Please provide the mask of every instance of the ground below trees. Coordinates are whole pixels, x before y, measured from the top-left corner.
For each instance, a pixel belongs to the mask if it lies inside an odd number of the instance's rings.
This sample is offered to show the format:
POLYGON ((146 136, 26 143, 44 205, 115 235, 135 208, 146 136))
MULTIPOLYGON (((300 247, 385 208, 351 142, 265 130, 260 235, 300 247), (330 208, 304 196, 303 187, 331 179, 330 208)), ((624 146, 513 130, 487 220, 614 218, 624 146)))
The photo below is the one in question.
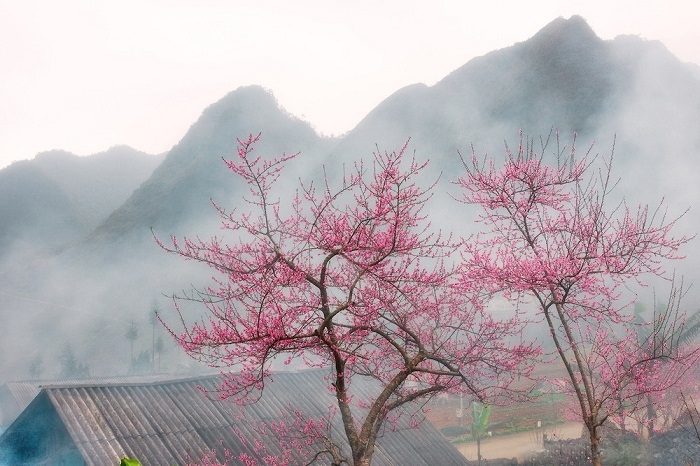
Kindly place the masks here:
MULTIPOLYGON (((490 417, 487 437, 482 440, 481 448, 482 458, 487 459, 505 458, 523 460, 542 450, 543 437, 562 439, 580 438, 583 432, 583 423, 571 422, 565 418, 564 413, 569 401, 564 395, 547 393, 544 389, 533 391, 540 396, 534 396, 531 401, 515 403, 507 406, 493 406, 490 417)), ((469 427, 472 420, 470 403, 462 399, 463 418, 459 419, 460 401, 458 395, 436 399, 431 405, 426 418, 447 436, 469 460, 477 460, 477 444, 471 437, 469 427)), ((555 379, 565 375, 556 365, 537 368, 537 377, 555 379)), ((542 389, 547 383, 539 385, 542 389)))

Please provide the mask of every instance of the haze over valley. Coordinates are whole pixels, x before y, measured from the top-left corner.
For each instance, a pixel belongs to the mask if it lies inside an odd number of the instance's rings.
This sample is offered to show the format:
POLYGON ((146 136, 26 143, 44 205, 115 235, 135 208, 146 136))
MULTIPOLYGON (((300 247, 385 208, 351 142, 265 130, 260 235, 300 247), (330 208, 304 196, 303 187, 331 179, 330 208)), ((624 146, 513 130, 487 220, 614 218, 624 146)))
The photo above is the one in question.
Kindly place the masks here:
MULTIPOLYGON (((309 122, 286 111, 271 90, 256 85, 237 88, 206 108, 173 148, 164 154, 147 154, 122 145, 85 158, 59 151, 42 152, 32 160, 15 162, 0 171, 0 317, 5 337, 0 340, 0 380, 61 377, 60 353, 68 346, 93 377, 156 370, 154 354, 146 368, 135 369, 127 328, 135 321, 141 333, 134 343, 136 354, 153 351, 156 336, 164 342, 159 354, 157 371, 180 373, 201 369, 183 356, 159 323, 154 326, 151 317, 156 307, 165 321, 177 319, 167 295, 207 283, 211 273, 205 268, 168 255, 154 241, 153 234, 165 240, 170 236, 219 234, 218 219, 210 199, 226 207, 247 208, 242 199, 246 191, 228 172, 221 159, 235 156, 236 139, 261 132, 260 154, 300 153, 293 166, 294 176, 281 182, 290 188, 300 179, 318 178, 323 166, 331 179, 339 179, 345 167, 377 150, 397 150, 410 138, 409 148, 418 160, 430 160, 430 175, 439 180, 431 211, 435 225, 465 237, 477 231, 469 207, 453 201, 455 179, 464 171, 457 150, 469 157, 472 143, 477 153, 503 154, 504 140, 516 147, 520 131, 537 141, 557 130, 562 142, 569 142, 574 133, 581 154, 595 141, 594 150, 609 157, 614 145, 613 175, 621 179, 615 193, 632 204, 649 203, 654 207, 664 198, 670 218, 681 215, 677 233, 695 235, 700 225, 700 132, 700 65, 680 61, 660 42, 622 35, 613 40, 601 40, 582 17, 556 18, 531 37, 471 60, 431 86, 418 83, 397 90, 370 112, 350 131, 339 137, 320 136, 309 122)), ((674 264, 687 283, 700 284, 700 254, 695 240, 684 251, 686 260, 674 264)), ((700 307, 698 291, 691 287, 683 306, 691 313, 700 307)), ((654 297, 651 288, 639 290, 640 300, 649 302, 654 297)), ((667 292, 666 283, 654 282, 660 296, 667 292)))

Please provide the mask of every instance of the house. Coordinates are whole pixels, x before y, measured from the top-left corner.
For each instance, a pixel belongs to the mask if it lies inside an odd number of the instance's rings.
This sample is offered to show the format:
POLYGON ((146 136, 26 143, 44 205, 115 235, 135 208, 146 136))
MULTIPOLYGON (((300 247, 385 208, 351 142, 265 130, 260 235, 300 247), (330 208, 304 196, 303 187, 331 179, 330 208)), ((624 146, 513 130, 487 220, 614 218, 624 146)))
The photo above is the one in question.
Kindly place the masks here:
MULTIPOLYGON (((244 452, 256 457, 255 442, 260 441, 272 452, 278 451, 279 443, 274 438, 260 435, 260 422, 280 421, 291 406, 310 418, 326 414, 334 399, 324 379, 325 370, 276 373, 257 402, 242 407, 203 394, 202 389, 214 393, 221 381, 220 375, 146 383, 113 383, 78 385, 44 386, 38 395, 0 437, 0 465, 89 465, 100 466, 117 465, 123 456, 137 458, 145 465, 183 465, 189 461, 197 462, 213 451, 220 458, 224 458, 224 447, 235 454, 244 452)), ((396 425, 389 423, 377 443, 372 463, 379 466, 402 465, 467 465, 468 461, 426 420, 415 427, 409 427, 410 420, 401 417, 396 425)), ((345 437, 336 415, 328 437, 337 441, 345 437)), ((368 396, 372 385, 358 379, 352 382, 360 397, 368 396)), ((328 464, 323 458, 318 464, 328 464)))

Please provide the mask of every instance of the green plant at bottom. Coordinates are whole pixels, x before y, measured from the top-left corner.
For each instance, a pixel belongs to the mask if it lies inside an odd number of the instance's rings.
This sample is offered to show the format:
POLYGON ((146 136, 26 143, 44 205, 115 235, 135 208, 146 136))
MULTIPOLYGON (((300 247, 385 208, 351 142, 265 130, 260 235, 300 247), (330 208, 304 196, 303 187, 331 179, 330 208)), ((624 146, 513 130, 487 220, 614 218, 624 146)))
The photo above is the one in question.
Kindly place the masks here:
POLYGON ((136 459, 133 459, 125 457, 123 458, 122 458, 119 466, 142 466, 140 462, 136 459))

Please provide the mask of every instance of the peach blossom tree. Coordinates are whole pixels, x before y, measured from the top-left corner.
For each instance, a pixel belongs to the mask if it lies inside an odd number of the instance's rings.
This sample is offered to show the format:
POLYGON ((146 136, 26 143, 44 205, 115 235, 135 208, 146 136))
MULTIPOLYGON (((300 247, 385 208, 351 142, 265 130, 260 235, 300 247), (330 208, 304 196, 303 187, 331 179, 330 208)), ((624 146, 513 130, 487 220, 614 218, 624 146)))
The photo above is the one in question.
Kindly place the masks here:
MULTIPOLYGON (((297 154, 271 158, 254 155, 259 136, 238 141, 238 158, 225 162, 232 175, 247 185, 247 211, 229 210, 215 203, 226 237, 176 239, 158 243, 168 252, 209 265, 215 273, 211 285, 185 298, 198 301, 206 312, 203 320, 190 324, 181 310, 183 330, 172 330, 182 347, 192 356, 217 367, 229 368, 221 394, 236 402, 246 402, 257 397, 276 366, 289 364, 328 369, 328 389, 332 391, 350 453, 342 456, 340 448, 324 448, 322 454, 310 451, 307 460, 335 464, 370 465, 377 438, 407 406, 423 403, 438 393, 462 391, 481 401, 516 395, 517 388, 511 383, 520 376, 528 376, 539 348, 517 339, 523 323, 517 312, 500 319, 488 312, 479 282, 456 278, 453 264, 461 243, 433 228, 428 217, 428 204, 437 182, 420 185, 426 164, 406 156, 407 146, 396 152, 375 152, 369 162, 358 161, 337 184, 326 177, 318 184, 300 182, 296 193, 289 195, 274 190, 289 164, 296 162, 297 154), (371 379, 378 388, 369 400, 354 396, 353 382, 359 378, 371 379)), ((285 464, 284 455, 264 461, 270 464, 285 464)), ((245 456, 246 465, 261 460, 245 456)))
POLYGON ((465 260, 462 266, 465 283, 481 282, 493 292, 501 292, 514 300, 529 299, 546 325, 552 342, 568 376, 568 390, 575 398, 581 420, 588 430, 593 465, 601 465, 600 428, 606 421, 623 416, 625 410, 637 410, 649 393, 659 393, 676 383, 693 358, 695 353, 684 354, 677 343, 682 316, 671 322, 656 322, 652 328, 660 335, 640 342, 633 328, 633 319, 623 292, 630 282, 640 282, 644 275, 664 276, 663 261, 680 258, 679 249, 689 238, 671 234, 677 219, 667 219, 661 205, 656 210, 643 205, 632 209, 623 201, 614 201, 610 160, 592 153, 592 145, 582 157, 577 157, 574 139, 570 147, 560 147, 558 135, 551 159, 544 155, 551 139, 542 140, 539 154, 534 150, 534 142, 522 137, 516 152, 512 152, 506 144, 504 163, 499 164, 490 156, 478 157, 472 147, 472 158, 462 158, 467 172, 459 181, 466 203, 479 206, 481 214, 477 220, 484 230, 465 246, 465 260))

